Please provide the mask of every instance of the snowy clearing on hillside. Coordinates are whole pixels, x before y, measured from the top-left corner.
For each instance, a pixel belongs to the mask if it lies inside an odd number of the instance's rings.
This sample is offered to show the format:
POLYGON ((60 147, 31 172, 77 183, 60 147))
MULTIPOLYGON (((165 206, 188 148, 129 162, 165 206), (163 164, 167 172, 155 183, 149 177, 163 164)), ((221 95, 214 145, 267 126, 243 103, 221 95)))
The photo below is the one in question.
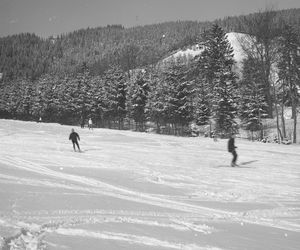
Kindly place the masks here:
POLYGON ((75 128, 81 138, 82 153, 74 152, 68 138, 72 126, 7 120, 0 120, 0 135, 1 139, 0 152, 0 243, 2 249, 93 250, 99 249, 118 250, 182 249, 195 250, 259 250, 278 249, 295 250, 300 248, 300 145, 290 145, 266 144, 237 139, 239 168, 228 167, 232 156, 226 150, 227 140, 214 141, 208 138, 188 138, 103 129, 92 130, 75 128))
MULTIPOLYGON (((242 62, 246 57, 245 53, 240 43, 245 39, 248 37, 245 34, 233 32, 231 32, 226 34, 227 38, 233 49, 234 59, 238 65, 240 68, 240 66, 242 62)), ((183 50, 176 51, 175 53, 168 57, 163 60, 165 62, 170 60, 173 58, 184 57, 184 56, 188 58, 192 57, 192 58, 200 54, 204 51, 204 48, 199 46, 200 45, 195 45, 190 48, 183 50)))

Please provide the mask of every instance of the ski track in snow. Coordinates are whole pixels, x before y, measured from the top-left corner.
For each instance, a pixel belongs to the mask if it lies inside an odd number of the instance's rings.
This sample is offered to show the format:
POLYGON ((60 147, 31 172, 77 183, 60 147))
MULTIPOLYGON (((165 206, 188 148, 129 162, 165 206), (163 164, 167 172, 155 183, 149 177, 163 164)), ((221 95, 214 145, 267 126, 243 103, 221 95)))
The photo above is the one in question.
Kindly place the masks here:
POLYGON ((5 163, 14 167, 20 168, 27 171, 31 171, 37 173, 41 175, 76 183, 76 184, 83 185, 75 188, 83 191, 104 195, 112 196, 116 198, 129 200, 132 201, 174 209, 186 212, 203 214, 203 212, 214 213, 226 216, 235 216, 235 213, 225 212, 221 210, 214 209, 210 209, 203 207, 195 206, 170 200, 162 199, 153 195, 149 195, 145 193, 137 192, 118 187, 89 178, 67 174, 55 171, 49 169, 33 163, 19 159, 14 158, 14 159, 5 157, 1 162, 5 163))
POLYGON ((11 191, 9 200, 11 209, 0 211, 0 228, 8 229, 12 232, 9 238, 0 240, 0 245, 10 244, 10 249, 44 249, 47 245, 55 249, 56 243, 47 241, 47 236, 54 235, 113 241, 156 248, 209 250, 226 249, 196 241, 167 239, 156 234, 142 235, 135 233, 101 230, 101 225, 130 225, 135 228, 143 227, 160 229, 178 233, 208 235, 220 232, 215 223, 231 223, 256 225, 299 233, 300 203, 299 171, 296 166, 300 159, 300 155, 291 153, 289 149, 274 145, 272 150, 266 151, 265 145, 258 144, 254 147, 247 142, 243 145, 251 147, 251 156, 246 148, 238 149, 238 153, 246 155, 245 163, 252 163, 238 168, 225 168, 224 161, 230 161, 230 156, 226 151, 226 141, 213 143, 207 139, 189 138, 181 138, 120 131, 96 130, 92 131, 80 130, 82 154, 72 152, 70 143, 66 142, 70 127, 53 124, 38 124, 14 121, 0 121, 0 136, 6 136, 5 141, 0 147, 0 168, 4 169, 0 174, 0 185, 20 186, 25 188, 19 195, 11 191), (46 209, 42 210, 38 208, 23 210, 22 205, 29 194, 38 196, 43 195, 52 195, 94 197, 98 200, 114 198, 121 203, 125 201, 133 204, 131 210, 112 207, 108 209, 71 209, 46 209), (221 204, 267 203, 270 208, 250 209, 235 209, 210 205, 202 202, 214 202, 221 204), (28 187, 43 188, 42 191, 28 191, 28 187), (146 210, 135 209, 135 204, 141 204, 146 210), (94 225, 98 228, 82 228, 83 225, 94 225), (103 171, 104 176, 93 174, 94 171, 103 171), (286 153, 290 153, 290 159, 280 157, 286 153), (259 164, 255 164, 251 157, 260 160, 259 164), (120 178, 114 178, 114 173, 119 174, 120 178), (7 130, 7 126, 15 127, 7 130), (216 153, 219 158, 215 162, 216 153), (106 177, 105 173, 111 174, 106 177))
MULTIPOLYGON (((203 207, 193 205, 189 204, 161 198, 156 196, 125 189, 101 182, 95 179, 78 176, 63 173, 51 170, 47 168, 21 159, 4 157, 1 161, 6 164, 10 165, 13 167, 20 168, 27 171, 31 171, 40 174, 40 175, 54 178, 76 183, 74 186, 65 185, 66 188, 78 191, 88 192, 103 195, 112 196, 116 198, 121 199, 142 203, 159 206, 167 208, 195 214, 200 214, 201 216, 221 218, 225 218, 229 217, 233 220, 239 217, 238 213, 231 212, 203 207)), ((38 181, 38 184, 46 185, 55 187, 58 183, 51 183, 43 181, 38 181)), ((249 223, 254 222, 242 218, 238 219, 249 223)), ((35 180, 28 180, 27 184, 31 183, 35 183, 35 180)), ((260 224, 264 224, 268 225, 268 223, 262 222, 257 222, 260 224)), ((23 182, 19 178, 17 181, 23 182)), ((279 228, 283 226, 278 225, 279 228)))
POLYGON ((61 228, 56 231, 56 233, 71 236, 90 237, 100 239, 105 239, 112 240, 123 241, 127 242, 131 244, 138 244, 151 246, 156 247, 172 249, 193 250, 220 250, 220 248, 213 247, 207 246, 203 247, 193 244, 185 244, 185 245, 178 243, 173 243, 152 238, 143 236, 125 234, 106 232, 90 232, 85 230, 75 229, 65 229, 61 228))

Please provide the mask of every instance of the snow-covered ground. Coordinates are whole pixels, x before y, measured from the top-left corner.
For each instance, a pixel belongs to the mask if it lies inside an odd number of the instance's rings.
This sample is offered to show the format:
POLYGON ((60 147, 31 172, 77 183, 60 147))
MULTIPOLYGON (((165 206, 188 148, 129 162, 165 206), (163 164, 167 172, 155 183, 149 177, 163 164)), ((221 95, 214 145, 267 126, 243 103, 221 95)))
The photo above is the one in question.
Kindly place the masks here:
POLYGON ((153 249, 224 250, 228 249, 245 250, 277 250, 300 249, 300 145, 289 145, 265 144, 237 139, 240 166, 235 168, 229 167, 231 156, 226 149, 226 140, 214 141, 208 138, 185 138, 123 131, 100 129, 92 130, 75 128, 80 134, 83 153, 73 152, 68 136, 72 127, 55 124, 0 120, 0 230, 2 249, 94 250, 98 249, 113 250, 148 250, 153 249))

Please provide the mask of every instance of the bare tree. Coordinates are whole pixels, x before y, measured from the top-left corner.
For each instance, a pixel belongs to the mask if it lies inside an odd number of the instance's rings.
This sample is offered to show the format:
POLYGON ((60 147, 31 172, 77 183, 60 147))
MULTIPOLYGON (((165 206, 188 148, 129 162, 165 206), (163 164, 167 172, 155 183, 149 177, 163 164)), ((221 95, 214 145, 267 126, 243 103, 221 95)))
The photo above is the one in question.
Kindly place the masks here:
POLYGON ((292 108, 292 116, 294 120, 293 142, 296 143, 297 125, 297 107, 299 103, 299 92, 300 68, 300 55, 299 51, 300 47, 300 42, 297 34, 291 25, 286 25, 283 31, 282 36, 280 40, 279 52, 280 58, 278 65, 279 72, 278 73, 278 77, 282 87, 286 90, 286 94, 288 101, 292 108))
POLYGON ((268 106, 268 115, 271 119, 273 116, 273 108, 272 85, 271 70, 276 61, 276 39, 278 35, 278 26, 275 21, 277 13, 271 9, 266 9, 265 11, 253 14, 242 19, 241 25, 245 33, 245 36, 240 37, 239 41, 243 50, 248 58, 254 59, 258 62, 260 70, 262 80, 264 84, 264 92, 268 106))

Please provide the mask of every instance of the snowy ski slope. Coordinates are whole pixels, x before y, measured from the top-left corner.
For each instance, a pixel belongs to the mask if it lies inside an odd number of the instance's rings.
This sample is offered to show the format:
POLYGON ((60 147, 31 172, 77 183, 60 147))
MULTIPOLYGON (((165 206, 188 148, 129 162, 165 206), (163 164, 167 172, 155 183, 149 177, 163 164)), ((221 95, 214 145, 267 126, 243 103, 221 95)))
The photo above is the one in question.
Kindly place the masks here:
POLYGON ((208 138, 185 138, 133 132, 102 129, 92 130, 75 128, 81 138, 82 153, 74 152, 68 138, 72 127, 52 124, 6 120, 0 120, 0 232, 2 249, 94 250, 98 249, 117 250, 123 249, 128 250, 186 249, 191 250, 226 250, 230 249, 263 250, 295 250, 300 248, 300 145, 289 145, 265 144, 237 139, 240 167, 234 168, 229 167, 231 156, 226 149, 226 140, 214 141, 208 138))

